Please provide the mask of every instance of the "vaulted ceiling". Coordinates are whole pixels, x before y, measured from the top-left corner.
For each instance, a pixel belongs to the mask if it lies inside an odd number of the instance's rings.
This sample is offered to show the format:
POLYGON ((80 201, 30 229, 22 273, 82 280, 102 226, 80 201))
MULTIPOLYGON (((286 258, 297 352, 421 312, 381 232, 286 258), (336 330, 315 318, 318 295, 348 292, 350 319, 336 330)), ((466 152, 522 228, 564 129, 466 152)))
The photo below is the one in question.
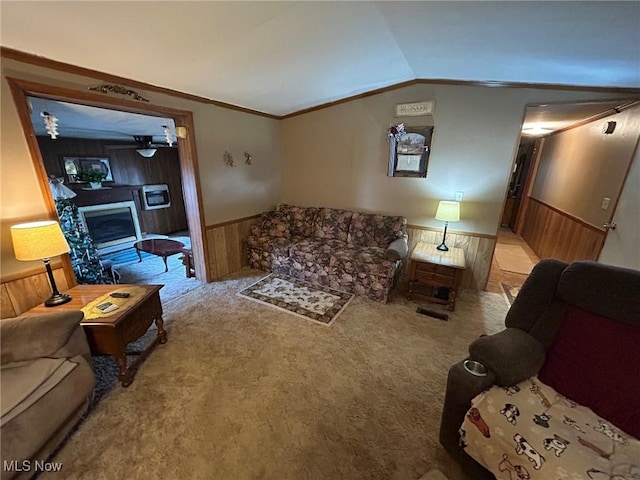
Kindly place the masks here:
POLYGON ((211 2, 112 2, 2 1, 0 7, 2 46, 275 115, 282 115, 413 79, 438 79, 485 82, 516 82, 601 87, 640 87, 640 2, 588 2, 572 1, 550 2, 422 2, 211 2))

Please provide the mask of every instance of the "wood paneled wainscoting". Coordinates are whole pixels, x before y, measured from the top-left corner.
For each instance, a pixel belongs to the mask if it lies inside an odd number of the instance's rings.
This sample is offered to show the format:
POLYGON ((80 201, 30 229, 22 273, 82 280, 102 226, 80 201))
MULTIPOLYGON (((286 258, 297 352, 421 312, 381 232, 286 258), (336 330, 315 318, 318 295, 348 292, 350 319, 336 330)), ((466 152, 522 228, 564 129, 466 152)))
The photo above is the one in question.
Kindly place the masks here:
MULTIPOLYGON (((8 318, 17 316, 43 302, 50 297, 52 292, 48 277, 43 266, 29 271, 3 276, 0 280, 1 297, 0 298, 0 318, 8 318)), ((62 262, 56 262, 51 265, 58 290, 63 291, 68 290, 70 286, 67 281, 63 267, 62 262)))
POLYGON ((208 267, 213 280, 217 280, 228 274, 238 270, 248 265, 246 246, 246 240, 249 235, 251 225, 260 218, 260 214, 243 218, 205 227, 206 229, 206 240, 208 245, 209 257, 209 263, 208 267))
MULTIPOLYGON (((477 290, 484 290, 488 280, 494 248, 497 240, 496 236, 461 232, 448 232, 445 240, 448 247, 463 248, 467 268, 463 277, 462 288, 477 290)), ((418 242, 424 242, 438 245, 442 242, 443 229, 409 225, 407 229, 409 237, 409 251, 411 252, 418 242)), ((409 262, 406 262, 404 276, 406 276, 409 262)))
POLYGON ((569 263, 579 260, 597 260, 604 243, 606 233, 604 229, 592 225, 578 218, 530 197, 527 208, 526 216, 521 234, 523 238, 535 253, 541 258, 556 258, 569 263))

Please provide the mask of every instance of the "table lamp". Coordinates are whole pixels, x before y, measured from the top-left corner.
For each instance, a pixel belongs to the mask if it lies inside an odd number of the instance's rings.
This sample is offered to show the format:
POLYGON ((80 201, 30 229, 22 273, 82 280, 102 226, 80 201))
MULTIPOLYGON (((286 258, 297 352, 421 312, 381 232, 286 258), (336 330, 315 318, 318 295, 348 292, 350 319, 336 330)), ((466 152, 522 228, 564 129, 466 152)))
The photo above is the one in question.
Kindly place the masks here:
POLYGON ((66 303, 71 300, 71 296, 58 292, 50 264, 50 258, 70 252, 70 248, 63 234, 59 225, 56 221, 39 221, 11 226, 11 233, 15 256, 17 260, 24 261, 43 260, 52 290, 52 296, 44 302, 48 308, 66 303))
POLYGON ((442 243, 436 248, 441 251, 447 251, 449 250, 445 243, 448 223, 451 222, 460 220, 460 206, 459 202, 451 201, 440 201, 437 210, 435 218, 438 220, 445 221, 444 233, 442 243))

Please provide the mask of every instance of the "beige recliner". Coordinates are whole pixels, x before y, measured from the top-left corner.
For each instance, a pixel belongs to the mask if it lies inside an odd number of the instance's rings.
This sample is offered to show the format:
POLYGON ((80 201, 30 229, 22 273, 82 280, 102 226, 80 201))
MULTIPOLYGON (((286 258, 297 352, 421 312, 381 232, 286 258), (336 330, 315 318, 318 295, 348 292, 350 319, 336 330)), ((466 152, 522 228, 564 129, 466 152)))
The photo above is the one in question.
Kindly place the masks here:
POLYGON ((79 311, 67 311, 34 316, 17 317, 0 321, 1 362, 0 379, 0 402, 1 412, 0 423, 2 470, 1 479, 29 478, 36 474, 36 461, 45 461, 86 412, 92 399, 95 379, 90 360, 90 353, 86 337, 80 324, 84 314, 79 311))

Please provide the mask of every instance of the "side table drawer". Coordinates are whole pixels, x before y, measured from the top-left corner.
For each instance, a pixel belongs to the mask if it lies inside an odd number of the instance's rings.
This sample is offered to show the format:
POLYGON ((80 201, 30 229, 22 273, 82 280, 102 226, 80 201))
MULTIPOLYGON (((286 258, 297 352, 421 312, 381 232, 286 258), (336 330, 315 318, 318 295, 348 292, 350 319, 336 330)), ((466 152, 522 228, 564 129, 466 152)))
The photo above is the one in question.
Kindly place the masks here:
POLYGON ((416 262, 416 273, 427 273, 432 272, 437 274, 451 277, 455 277, 455 269, 447 266, 420 262, 416 262))
POLYGON ((415 276, 415 280, 426 283, 430 283, 435 284, 439 286, 453 286, 455 276, 455 272, 453 272, 453 275, 443 275, 436 273, 426 272, 417 270, 415 276))

